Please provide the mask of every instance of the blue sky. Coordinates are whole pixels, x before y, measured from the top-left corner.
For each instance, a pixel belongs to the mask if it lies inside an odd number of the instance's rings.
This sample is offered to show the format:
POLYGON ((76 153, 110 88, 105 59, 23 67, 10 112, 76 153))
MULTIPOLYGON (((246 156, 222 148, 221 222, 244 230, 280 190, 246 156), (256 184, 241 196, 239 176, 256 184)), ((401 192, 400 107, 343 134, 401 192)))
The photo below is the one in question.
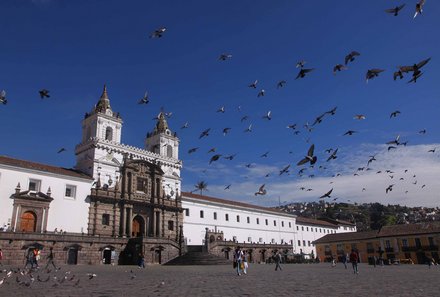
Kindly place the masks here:
POLYGON ((5 0, 0 2, 0 37, 0 88, 7 91, 8 104, 0 106, 1 143, 0 154, 66 167, 75 165, 74 147, 81 140, 81 120, 97 101, 106 82, 113 110, 119 112, 124 120, 122 142, 142 148, 145 135, 155 125, 152 119, 162 109, 173 113, 168 123, 181 139, 180 156, 184 163, 183 189, 190 192, 198 180, 208 182, 208 195, 271 206, 285 201, 315 201, 324 193, 334 187, 332 197, 342 201, 395 203, 438 206, 439 142, 438 113, 440 106, 438 80, 440 43, 438 35, 440 3, 427 1, 423 14, 413 19, 416 1, 406 1, 406 6, 396 18, 383 10, 400 5, 398 1, 344 1, 122 1, 5 0), (414 84, 407 84, 410 74, 400 81, 393 81, 392 76, 398 65, 411 65, 429 57, 433 58, 423 69, 424 75, 414 84), (313 142, 318 160, 315 168, 307 168, 303 177, 298 176, 298 163, 313 142), (333 76, 332 70, 353 49, 362 54, 346 70, 333 76), (301 126, 337 105, 337 112, 308 132, 301 126), (298 60, 307 60, 305 67, 316 68, 303 79, 295 80, 298 70, 295 65, 298 60), (222 159, 209 165, 210 154, 206 153, 213 147, 223 156, 238 154, 232 161, 222 159), (388 152, 385 143, 398 136, 409 144, 388 152), (365 72, 373 67, 386 70, 366 85, 365 72), (357 172, 357 168, 365 167, 370 155, 378 153, 370 171, 357 172), (149 39, 151 32, 162 26, 168 28, 162 38, 149 39), (328 148, 338 148, 338 159, 326 162, 328 148), (146 90, 150 93, 150 104, 141 106, 136 104, 146 90), (51 98, 41 101, 37 91, 43 88, 50 90, 51 98), (256 197, 252 194, 265 183, 268 195, 256 197), (289 175, 278 176, 278 171, 291 164, 289 175), (200 132, 211 127, 211 135, 199 140, 200 132), (233 54, 230 60, 218 61, 221 53, 233 54), (285 126, 298 124, 298 136, 285 126), (367 119, 360 121, 352 119, 355 114, 364 114, 367 119), (348 130, 359 131, 354 136, 341 136, 348 130), (385 194, 385 187, 395 183, 393 192, 385 194), (276 89, 279 80, 288 81, 284 88, 276 89), (273 114, 270 121, 261 118, 270 110, 273 114), (390 113, 397 110, 402 113, 390 120, 390 113), (225 137, 221 132, 226 126, 232 129, 225 137), (258 79, 257 90, 247 87, 258 79), (265 89, 265 97, 256 97, 261 89, 265 89), (242 132, 252 123, 252 133, 242 132), (188 149, 199 147, 196 153, 188 154, 188 149), (189 129, 179 129, 185 122, 189 122, 189 129), (65 147, 67 152, 56 154, 60 147, 65 147), (395 174, 375 173, 389 169, 395 174), (314 189, 308 192, 300 190, 302 186, 314 189), (224 105, 225 113, 215 112, 224 105), (438 152, 427 153, 438 145, 438 152), (245 114, 249 120, 239 121, 245 114), (267 158, 259 157, 269 151, 267 158), (230 183, 230 190, 222 190, 230 183), (427 134, 418 134, 425 128, 427 134))

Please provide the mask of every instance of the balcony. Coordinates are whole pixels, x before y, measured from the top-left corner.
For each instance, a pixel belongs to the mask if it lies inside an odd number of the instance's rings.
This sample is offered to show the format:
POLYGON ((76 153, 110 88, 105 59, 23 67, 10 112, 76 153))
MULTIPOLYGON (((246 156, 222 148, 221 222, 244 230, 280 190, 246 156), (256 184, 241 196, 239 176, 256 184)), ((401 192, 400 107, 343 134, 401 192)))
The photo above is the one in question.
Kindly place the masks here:
POLYGON ((325 251, 325 256, 332 256, 332 252, 330 251, 325 251))
POLYGON ((373 249, 367 249, 367 253, 370 254, 374 254, 375 252, 375 250, 373 249))
POLYGON ((345 253, 345 251, 343 250, 337 250, 337 254, 340 255, 344 255, 345 253))
POLYGON ((413 252, 422 250, 423 251, 437 251, 439 250, 439 246, 437 245, 427 245, 425 246, 405 246, 401 248, 403 252, 413 252))
POLYGON ((388 248, 385 248, 385 252, 388 253, 393 253, 394 252, 394 248, 390 247, 386 247, 388 248))

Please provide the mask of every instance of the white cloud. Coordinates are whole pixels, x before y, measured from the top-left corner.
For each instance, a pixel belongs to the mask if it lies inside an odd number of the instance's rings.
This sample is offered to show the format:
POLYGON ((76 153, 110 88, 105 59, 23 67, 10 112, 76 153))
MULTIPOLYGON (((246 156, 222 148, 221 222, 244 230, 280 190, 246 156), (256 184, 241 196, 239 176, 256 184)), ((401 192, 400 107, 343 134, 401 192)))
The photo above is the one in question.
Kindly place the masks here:
MULTIPOLYGON (((341 152, 337 160, 326 162, 322 160, 317 163, 327 166, 325 172, 316 168, 307 171, 315 174, 315 178, 287 176, 278 177, 278 172, 281 167, 255 164, 255 166, 250 168, 233 167, 229 169, 224 163, 219 170, 233 174, 237 177, 230 190, 224 190, 223 180, 217 174, 217 180, 212 180, 207 195, 268 206, 275 206, 279 202, 310 201, 317 201, 320 196, 333 188, 332 197, 328 201, 338 197, 338 201, 349 201, 358 203, 377 202, 385 204, 398 204, 412 206, 438 206, 440 202, 440 185, 438 181, 440 174, 440 152, 431 153, 427 151, 436 147, 440 147, 440 144, 418 145, 404 147, 400 146, 395 150, 388 152, 385 145, 362 144, 356 147, 347 148, 341 152), (255 197, 254 194, 262 183, 266 183, 267 195, 255 197), (369 156, 374 154, 377 160, 370 164, 371 170, 365 170, 369 156), (268 172, 275 172, 270 179, 261 178, 268 172), (385 190, 390 184, 394 184, 392 191, 386 194, 385 190), (300 187, 310 188, 314 190, 308 192, 300 189, 300 187), (364 171, 356 171, 361 167, 365 167, 364 171), (339 172, 340 176, 330 177, 339 172), (242 176, 249 177, 243 180, 242 176), (388 174, 386 170, 392 171, 388 174)), ((291 168, 292 172, 300 168, 291 168)))

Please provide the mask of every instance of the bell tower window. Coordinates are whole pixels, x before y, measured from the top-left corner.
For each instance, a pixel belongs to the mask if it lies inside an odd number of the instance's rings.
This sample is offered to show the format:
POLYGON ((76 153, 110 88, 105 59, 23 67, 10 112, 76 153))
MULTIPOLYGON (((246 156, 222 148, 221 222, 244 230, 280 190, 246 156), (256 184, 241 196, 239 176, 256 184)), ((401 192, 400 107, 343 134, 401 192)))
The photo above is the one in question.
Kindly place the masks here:
POLYGON ((111 127, 107 127, 105 133, 105 140, 107 140, 112 141, 113 139, 113 129, 111 127))
POLYGON ((173 156, 173 149, 171 145, 167 145, 167 157, 172 158, 173 156))

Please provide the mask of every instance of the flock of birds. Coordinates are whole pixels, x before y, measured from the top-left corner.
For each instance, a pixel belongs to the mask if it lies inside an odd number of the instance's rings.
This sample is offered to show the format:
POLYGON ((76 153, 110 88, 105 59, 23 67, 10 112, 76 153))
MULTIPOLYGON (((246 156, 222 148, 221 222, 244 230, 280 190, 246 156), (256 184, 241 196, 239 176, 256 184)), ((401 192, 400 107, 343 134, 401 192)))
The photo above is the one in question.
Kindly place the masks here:
MULTIPOLYGON (((99 276, 95 273, 77 274, 72 273, 72 271, 67 271, 63 272, 61 267, 57 268, 53 270, 49 269, 27 268, 8 268, 6 269, 0 269, 0 289, 4 286, 10 286, 14 288, 21 287, 45 289, 66 287, 69 288, 82 288, 82 284, 86 287, 96 284, 93 280, 99 276)), ((138 274, 132 269, 124 271, 128 282, 132 282, 136 280, 138 274)), ((162 287, 166 284, 163 280, 156 285, 156 289, 162 287)))
MULTIPOLYGON (((28 287, 32 287, 36 283, 42 283, 46 286, 57 287, 61 285, 71 284, 74 287, 79 287, 81 279, 81 277, 71 273, 71 271, 59 272, 61 271, 61 267, 53 270, 49 269, 44 269, 26 268, 22 269, 18 268, 13 268, 0 270, 0 286, 5 285, 11 285, 15 283, 19 286, 28 287)), ((89 281, 98 275, 92 273, 87 273, 86 276, 89 281)))
MULTIPOLYGON (((422 69, 431 61, 430 57, 421 61, 401 66, 397 66, 397 70, 393 72, 393 80, 402 79, 408 74, 411 76, 407 83, 415 83, 420 79, 423 74, 422 69)), ((332 70, 334 75, 342 71, 347 71, 350 65, 356 61, 362 54, 353 50, 346 54, 343 63, 335 64, 332 70)), ((296 163, 296 166, 303 166, 307 165, 313 169, 319 158, 315 154, 315 144, 310 144, 309 148, 303 158, 296 163)), ((303 126, 306 132, 312 132, 314 128, 322 122, 325 118, 336 114, 337 106, 330 110, 318 115, 310 125, 307 121, 303 126)), ((303 79, 312 74, 317 69, 313 68, 306 68, 307 63, 304 59, 295 63, 298 70, 295 80, 303 79)), ((237 153, 226 155, 218 153, 216 148, 212 147, 208 152, 213 154, 210 158, 208 163, 211 164, 221 159, 232 160, 236 157, 237 153)), ((367 83, 382 74, 385 70, 381 68, 371 68, 366 71, 365 78, 367 83)), ((399 135, 385 144, 389 145, 387 151, 395 150, 400 146, 406 146, 407 141, 402 142, 399 135)), ((163 38, 167 31, 167 27, 160 27, 152 32, 149 37, 155 39, 163 38)), ((331 148, 326 150, 328 154, 325 162, 329 162, 338 158, 338 148, 335 149, 331 148)), ((406 5, 403 4, 392 8, 387 9, 384 11, 397 17, 406 5)), ((426 0, 421 0, 416 3, 415 8, 414 18, 423 13, 423 10, 426 0)), ((368 166, 376 160, 375 155, 370 157, 365 168, 361 167, 354 175, 359 175, 359 171, 368 171, 372 169, 368 166)), ((288 164, 279 171, 279 176, 286 174, 291 174, 293 170, 292 164, 288 164)), ((147 90, 144 95, 138 100, 138 104, 145 105, 151 101, 147 90)), ((267 195, 266 184, 262 184, 254 194, 256 196, 267 195)), ((219 55, 218 60, 224 62, 232 59, 232 54, 228 53, 223 53, 219 55)), ((290 124, 286 127, 291 130, 296 135, 301 133, 300 128, 297 124, 290 124)), ((212 128, 207 128, 199 134, 199 140, 208 137, 212 132, 212 128)), ((38 92, 41 99, 50 98, 50 91, 46 89, 42 89, 38 92)), ((261 117, 263 120, 272 121, 272 111, 268 110, 261 117)), ((4 104, 8 103, 5 90, 0 92, 0 103, 4 104)), ((258 78, 246 86, 251 89, 258 89, 259 83, 258 78)), ((285 87, 288 81, 284 80, 279 80, 276 84, 277 89, 285 87)), ((362 114, 355 114, 353 118, 360 121, 366 119, 366 115, 362 114)), ((319 197, 321 199, 326 198, 330 198, 333 190, 333 188, 319 197)), ((398 109, 390 113, 390 118, 397 118, 401 113, 398 109)), ((221 133, 225 136, 229 134, 233 127, 224 127, 221 133)), ((243 133, 251 133, 253 130, 253 124, 249 123, 243 133)), ((342 136, 352 136, 359 131, 347 130, 342 136)), ((259 89, 256 97, 264 97, 266 93, 265 89, 259 89)), ((225 113, 226 109, 224 105, 216 109, 216 113, 225 113)), ((304 167, 298 171, 298 176, 302 177, 308 168, 304 167)), ((200 147, 193 147, 188 150, 188 154, 196 153, 200 147)), ((248 121, 250 116, 244 114, 240 119, 241 123, 248 121)), ((386 193, 392 192, 394 184, 390 184, 385 190, 386 193)), ((190 128, 189 122, 185 122, 180 129, 186 129, 190 128)), ((168 118, 172 117, 172 112, 162 112, 168 118)), ((267 158, 270 152, 265 152, 260 158, 267 158)), ((312 189, 301 186, 300 190, 311 191, 312 189)), ((248 163, 243 166, 249 168, 253 167, 253 163, 248 163)), ((67 150, 65 148, 60 148, 57 153, 61 153, 67 150)), ((225 190, 230 190, 231 184, 225 186, 225 190)), ((425 134, 427 130, 423 129, 418 134, 425 134)), ((326 166, 320 164, 319 169, 326 169, 326 166)), ((237 108, 241 112, 241 105, 237 108)), ((385 172, 392 173, 391 169, 385 172)), ((311 139, 306 139, 307 144, 311 139)), ((309 177, 315 176, 310 173, 309 177)), ((153 119, 160 118, 159 115, 153 119)), ((269 173, 264 177, 269 177, 269 173)), ((390 178, 395 177, 390 174, 390 178)), ((416 180, 412 183, 417 184, 416 180)), ((429 152, 435 152, 435 149, 429 152)))

